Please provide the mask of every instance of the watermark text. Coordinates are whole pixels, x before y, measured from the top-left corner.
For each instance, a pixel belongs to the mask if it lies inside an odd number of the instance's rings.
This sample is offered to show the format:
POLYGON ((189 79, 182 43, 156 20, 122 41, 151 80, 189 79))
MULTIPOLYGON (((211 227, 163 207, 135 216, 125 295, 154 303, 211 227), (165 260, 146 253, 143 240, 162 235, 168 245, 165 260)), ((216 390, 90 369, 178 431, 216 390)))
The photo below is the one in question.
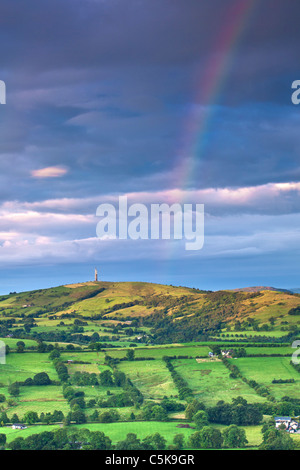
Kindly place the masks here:
POLYGON ((165 240, 185 240, 185 250, 201 250, 204 244, 204 204, 183 204, 175 203, 171 205, 165 203, 159 204, 150 204, 149 207, 145 204, 139 203, 128 205, 128 201, 127 196, 120 196, 118 206, 113 204, 105 203, 98 206, 96 213, 97 217, 101 217, 96 230, 98 238, 103 239, 119 239, 144 240, 149 239, 156 240, 160 239, 165 240))

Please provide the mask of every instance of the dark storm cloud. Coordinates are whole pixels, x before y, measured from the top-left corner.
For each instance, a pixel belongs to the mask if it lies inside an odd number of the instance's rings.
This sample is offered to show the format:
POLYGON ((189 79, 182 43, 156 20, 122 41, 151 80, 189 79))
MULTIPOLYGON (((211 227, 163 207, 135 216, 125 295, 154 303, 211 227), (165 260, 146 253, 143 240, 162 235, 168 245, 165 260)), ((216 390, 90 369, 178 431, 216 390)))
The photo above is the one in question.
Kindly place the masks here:
MULTIPOLYGON (((256 3, 251 1, 195 0, 132 0, 128 2, 121 0, 100 1, 58 0, 31 0, 15 2, 3 0, 0 7, 1 23, 0 37, 2 46, 0 57, 3 69, 19 70, 20 76, 14 79, 28 86, 44 78, 33 75, 64 69, 81 69, 82 74, 67 77, 73 81, 85 79, 91 70, 95 74, 95 69, 110 66, 159 64, 165 66, 176 65, 184 66, 198 64, 205 65, 213 53, 218 53, 223 46, 218 40, 223 29, 228 27, 227 23, 235 24, 233 5, 256 3)), ((236 52, 237 58, 234 68, 235 74, 248 82, 258 77, 264 78, 287 67, 297 70, 297 43, 299 39, 298 20, 299 6, 292 1, 266 0, 262 2, 257 2, 240 38, 236 52)))
MULTIPOLYGON (((253 2, 173 0, 89 1, 70 0, 48 1, 44 0, 12 2, 7 0, 0 4, 0 65, 8 86, 8 106, 1 110, 1 174, 7 177, 2 186, 2 198, 12 198, 11 177, 16 183, 15 198, 26 189, 26 200, 54 196, 85 196, 90 191, 106 192, 113 184, 116 191, 140 190, 144 187, 156 189, 174 186, 173 173, 178 162, 178 149, 191 104, 201 104, 201 82, 211 58, 222 51, 222 31, 229 28, 229 34, 239 26, 232 7, 253 2), (31 170, 61 164, 70 168, 69 174, 53 188, 53 181, 37 186, 28 177, 31 170)), ((297 48, 299 40, 297 13, 300 8, 293 2, 268 1, 256 3, 232 51, 226 51, 232 59, 231 66, 224 76, 220 93, 209 106, 226 105, 216 111, 209 145, 205 153, 195 154, 197 186, 204 187, 245 184, 250 185, 298 178, 298 169, 295 162, 298 139, 296 131, 297 122, 289 117, 289 110, 277 108, 277 104, 289 105, 291 80, 297 78, 297 48), (279 133, 262 132, 259 126, 265 120, 267 125, 273 127, 272 111, 277 119, 290 119, 291 128, 279 133), (246 105, 264 101, 275 106, 267 116, 264 107, 257 115, 246 105), (286 154, 285 142, 293 150, 286 154), (204 170, 202 178, 200 168, 204 170)))
MULTIPOLYGON (((270 0, 258 1, 240 0, 55 0, 2 0, 0 6, 0 78, 7 82, 7 105, 0 107, 0 197, 1 220, 0 235, 2 258, 8 265, 13 261, 44 263, 49 257, 57 262, 72 262, 80 257, 86 261, 102 256, 95 235, 95 208, 107 194, 134 193, 137 203, 141 192, 147 193, 147 201, 183 183, 177 164, 191 156, 193 171, 184 189, 199 190, 209 216, 207 247, 199 256, 215 258, 214 273, 221 266, 220 257, 257 256, 257 269, 260 255, 281 252, 289 259, 289 250, 298 248, 297 230, 299 207, 299 187, 289 183, 300 180, 299 148, 300 109, 291 104, 291 82, 300 78, 299 57, 300 30, 298 24, 300 5, 294 1, 270 0), (242 20, 238 20, 239 6, 252 7, 242 20), (216 82, 218 86, 209 99, 204 91, 216 82), (208 72, 213 61, 218 64, 215 75, 208 72), (198 109, 205 114, 203 119, 197 120, 198 109), (281 188, 270 183, 288 183, 281 188), (225 35, 230 46, 224 49, 225 35), (190 125, 194 132, 187 139, 190 125)), ((118 258, 160 257, 166 246, 154 247, 148 252, 142 244, 116 249, 112 243, 106 259, 118 258)))

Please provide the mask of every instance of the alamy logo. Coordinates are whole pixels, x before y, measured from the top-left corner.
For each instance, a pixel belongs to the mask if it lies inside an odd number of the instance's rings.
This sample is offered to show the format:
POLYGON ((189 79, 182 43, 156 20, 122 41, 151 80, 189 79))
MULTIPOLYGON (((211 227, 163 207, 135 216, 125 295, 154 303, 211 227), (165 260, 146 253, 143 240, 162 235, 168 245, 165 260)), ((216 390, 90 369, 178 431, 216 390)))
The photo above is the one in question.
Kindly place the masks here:
POLYGON ((0 341, 0 364, 6 364, 6 347, 4 342, 2 341, 0 341))
POLYGON ((6 86, 4 81, 0 80, 0 104, 6 104, 6 86))
POLYGON ((292 354, 292 360, 293 364, 300 364, 300 360, 298 356, 300 356, 300 341, 298 340, 297 340, 292 343, 292 348, 296 349, 296 351, 292 354), (297 349, 295 348, 299 348, 297 349))
POLYGON ((169 205, 165 203, 159 204, 150 204, 150 210, 145 204, 137 203, 128 206, 127 196, 120 196, 118 207, 112 204, 106 203, 99 205, 95 215, 102 218, 97 225, 96 233, 99 239, 122 239, 143 240, 148 239, 157 240, 159 239, 168 240, 172 239, 176 240, 186 239, 185 250, 198 250, 202 249, 204 242, 204 204, 182 204, 176 203, 169 205))

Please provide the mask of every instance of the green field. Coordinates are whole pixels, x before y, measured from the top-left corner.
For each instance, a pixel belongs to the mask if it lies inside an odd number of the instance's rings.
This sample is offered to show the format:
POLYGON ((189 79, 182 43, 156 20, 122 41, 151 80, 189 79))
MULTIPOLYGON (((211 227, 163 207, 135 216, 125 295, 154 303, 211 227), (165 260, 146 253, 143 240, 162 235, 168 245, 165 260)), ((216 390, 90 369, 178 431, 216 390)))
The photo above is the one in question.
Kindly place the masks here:
POLYGON ((236 364, 244 376, 266 386, 270 392, 277 400, 285 396, 289 396, 295 398, 299 398, 300 382, 300 375, 290 364, 291 357, 282 357, 263 357, 261 358, 247 358, 231 359, 230 362, 236 364), (296 383, 276 384, 272 384, 272 379, 294 379, 296 383))
POLYGON ((28 339, 7 338, 6 338, 0 338, 0 341, 2 341, 11 348, 14 349, 18 348, 17 347, 17 343, 21 341, 24 343, 25 343, 25 347, 37 346, 37 341, 32 340, 28 339))
POLYGON ((21 354, 15 353, 8 354, 6 357, 6 364, 0 365, 0 382, 5 385, 8 385, 16 380, 23 381, 30 377, 32 377, 39 372, 43 371, 47 373, 51 380, 57 380, 57 375, 54 367, 51 361, 49 360, 47 355, 35 353, 26 353, 21 354))
MULTIPOLYGON (((41 412, 45 413, 49 412, 53 413, 54 410, 61 411, 65 414, 69 411, 69 406, 62 394, 62 390, 60 386, 55 386, 50 385, 46 386, 39 386, 21 387, 19 397, 14 398, 13 401, 15 402, 13 406, 7 408, 6 411, 10 418, 15 412, 21 419, 28 411, 36 411, 39 416, 41 412)), ((0 388, 0 393, 4 393, 7 398, 9 396, 7 388, 0 388)))
POLYGON ((127 374, 133 382, 142 393, 146 399, 152 399, 157 400, 161 399, 165 396, 169 397, 172 396, 177 396, 178 392, 174 385, 170 374, 163 362, 159 360, 153 361, 127 362, 121 363, 117 368, 127 374))
POLYGON ((187 382, 193 392, 195 397, 206 405, 211 406, 215 405, 218 401, 222 400, 229 402, 235 397, 242 396, 250 403, 264 401, 264 399, 260 397, 246 384, 239 380, 234 380, 229 377, 229 372, 222 362, 217 362, 208 359, 203 362, 197 362, 196 359, 184 359, 180 360, 175 360, 173 363, 176 369, 187 382))
MULTIPOLYGON (((165 356, 180 356, 203 357, 207 357, 210 350, 208 346, 187 346, 175 345, 171 346, 165 345, 165 347, 150 347, 142 348, 144 347, 135 348, 135 357, 139 358, 142 357, 151 357, 157 359, 161 359, 165 356)), ((109 355, 113 357, 120 358, 126 356, 126 349, 122 350, 116 349, 109 350, 109 355)))
MULTIPOLYGON (((210 417, 209 425, 223 432, 239 415, 236 406, 232 400, 241 397, 253 406, 244 409, 260 411, 257 420, 239 421, 246 433, 249 449, 258 448, 262 441, 261 425, 277 410, 300 416, 300 373, 289 363, 294 349, 290 346, 300 333, 297 328, 299 317, 288 313, 290 309, 300 306, 300 296, 267 290, 259 293, 221 291, 209 292, 186 288, 143 283, 130 283, 90 282, 4 296, 0 297, 0 320, 1 338, 10 348, 5 364, 0 364, 0 407, 2 431, 7 435, 8 441, 65 425, 71 430, 86 428, 92 431, 103 431, 115 444, 124 439, 128 433, 135 433, 140 439, 158 432, 167 440, 167 445, 171 445, 175 434, 184 434, 185 440, 196 431, 195 424, 185 411, 193 400, 200 402, 209 414, 210 407, 215 407, 212 413, 220 413, 215 405, 225 403, 226 419, 210 417), (10 386, 15 382, 22 382, 44 371, 52 381, 51 385, 21 385, 15 397, 10 386), (37 422, 23 430, 14 430, 6 424, 13 418, 22 421, 29 411, 37 413, 37 422), (64 413, 58 418, 63 422, 44 426, 41 415, 52 414, 55 410, 64 413), (19 341, 25 342, 25 352, 15 352, 19 341), (229 370, 232 365, 236 365, 241 374, 239 378, 229 370), (273 379, 290 380, 294 383, 272 384, 273 379), (52 348, 59 348, 59 358, 53 360, 52 348), (229 355, 228 366, 221 353, 229 355), (211 350, 217 353, 213 359, 209 355, 211 350), (233 357, 243 354, 244 349, 246 357, 233 357)), ((300 433, 291 437, 300 445, 300 433)))

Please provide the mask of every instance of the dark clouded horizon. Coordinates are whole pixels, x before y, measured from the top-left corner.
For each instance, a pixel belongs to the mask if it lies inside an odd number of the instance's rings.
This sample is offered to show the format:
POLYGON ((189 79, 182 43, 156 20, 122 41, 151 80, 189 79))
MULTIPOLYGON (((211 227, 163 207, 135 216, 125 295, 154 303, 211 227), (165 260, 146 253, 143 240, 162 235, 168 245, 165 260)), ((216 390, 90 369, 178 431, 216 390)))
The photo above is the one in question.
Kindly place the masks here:
POLYGON ((300 108, 291 103, 291 83, 300 78, 299 59, 300 32, 299 25, 300 5, 290 0, 210 0, 45 0, 2 0, 0 7, 0 79, 7 83, 7 105, 0 105, 0 263, 1 292, 34 288, 71 282, 88 278, 96 264, 105 280, 142 280, 194 286, 213 290, 265 284, 288 288, 300 286, 298 277, 300 221, 300 108), (99 204, 115 200, 123 193, 130 201, 144 203, 186 201, 205 204, 205 245, 201 251, 185 252, 182 241, 139 240, 99 240, 96 236, 96 209, 99 204))

